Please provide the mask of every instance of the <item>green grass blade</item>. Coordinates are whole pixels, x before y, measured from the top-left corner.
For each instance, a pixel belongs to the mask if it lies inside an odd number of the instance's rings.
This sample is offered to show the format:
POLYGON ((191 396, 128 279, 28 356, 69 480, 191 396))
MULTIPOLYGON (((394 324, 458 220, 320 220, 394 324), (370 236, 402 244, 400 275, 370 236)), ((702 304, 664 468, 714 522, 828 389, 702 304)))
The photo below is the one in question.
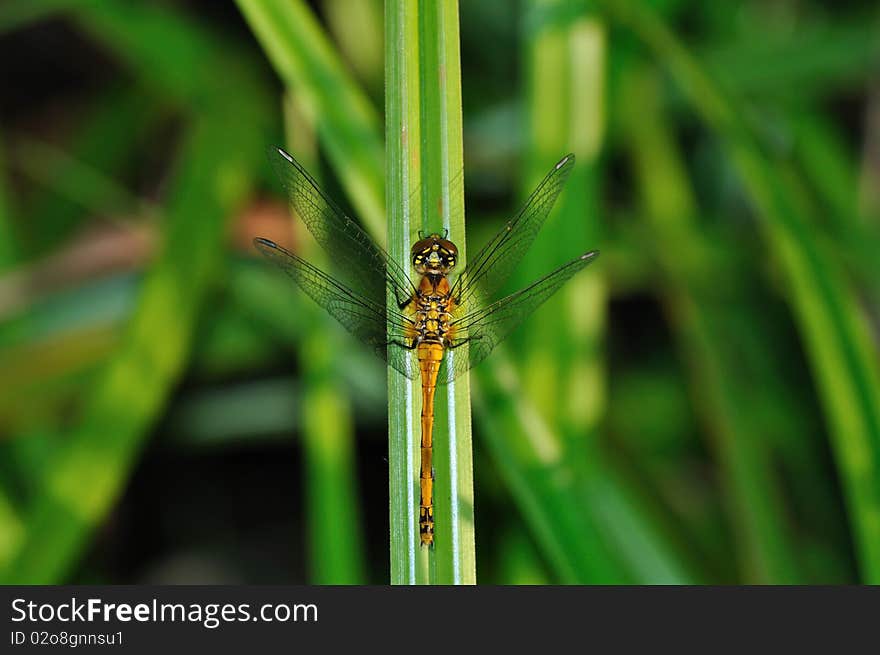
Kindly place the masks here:
MULTIPOLYGON (((537 1, 528 5, 532 20, 525 21, 528 85, 528 141, 522 197, 527 196, 553 163, 569 151, 577 156, 576 166, 554 212, 515 273, 517 287, 525 286, 565 259, 599 245, 598 184, 597 159, 603 138, 605 97, 604 93, 605 43, 603 26, 595 19, 583 18, 559 26, 540 17, 562 8, 558 3, 537 1), (560 256, 560 244, 566 244, 565 257, 560 256), (547 70, 557 70, 559 74, 547 75, 547 70)), ((605 316, 605 296, 601 270, 594 267, 573 279, 551 299, 512 337, 519 346, 517 360, 522 390, 548 425, 568 428, 546 437, 556 441, 560 453, 569 453, 563 468, 570 468, 581 481, 585 475, 583 450, 595 442, 595 431, 604 406, 604 374, 599 345, 605 316)), ((609 582, 624 576, 588 512, 569 513, 560 507, 560 515, 582 523, 578 547, 569 539, 567 558, 583 563, 573 580, 609 582)), ((556 494, 557 500, 567 494, 578 495, 574 487, 556 494)))
POLYGON ((558 581, 565 584, 602 583, 612 584, 632 581, 614 558, 591 520, 587 517, 570 469, 562 457, 562 443, 560 437, 549 428, 535 407, 523 394, 514 368, 501 351, 493 354, 492 372, 483 371, 475 388, 475 400, 481 437, 513 499, 558 581))
MULTIPOLYGON (((0 273, 4 272, 14 264, 18 256, 16 239, 13 226, 13 211, 7 191, 6 176, 2 146, 2 141, 0 141, 0 273)), ((11 498, 7 496, 7 490, 5 486, 0 486, 0 563, 6 562, 10 560, 14 552, 18 549, 23 538, 24 529, 16 507, 11 498)))
POLYGON ((0 572, 5 564, 11 561, 20 550, 25 540, 25 527, 20 513, 5 490, 0 490, 0 572))
POLYGON ((13 207, 7 183, 7 172, 5 151, 3 146, 2 135, 0 135, 0 273, 4 272, 14 264, 18 257, 18 239, 14 226, 13 207))
MULTIPOLYGON (((438 3, 422 0, 419 9, 419 78, 422 87, 419 130, 421 143, 421 167, 422 190, 422 231, 446 231, 459 248, 459 267, 466 266, 465 220, 463 190, 463 139, 458 1, 438 3)), ((454 382, 437 389, 435 443, 435 521, 439 529, 435 536, 436 584, 475 584, 474 505, 470 391, 469 376, 463 376, 454 382)), ((447 358, 466 355, 447 353, 447 358)))
POLYGON ((55 14, 71 8, 78 4, 78 0, 21 0, 6 2, 0 9, 0 34, 25 27, 32 23, 51 17, 55 14))
POLYGON ((481 434, 514 500, 558 581, 566 584, 693 583, 697 579, 688 566, 667 542, 662 532, 646 514, 643 500, 634 496, 610 470, 606 461, 597 462, 590 473, 586 492, 582 480, 574 475, 569 461, 563 455, 563 442, 522 392, 515 369, 502 353, 493 353, 492 375, 483 374, 475 391, 481 434))
POLYGON ((742 120, 743 112, 722 92, 660 19, 652 11, 627 0, 601 0, 598 4, 607 11, 608 16, 634 32, 669 69, 699 114, 722 138, 746 188, 763 219, 764 235, 787 279, 789 300, 802 336, 823 405, 843 487, 863 582, 880 583, 880 406, 880 377, 867 323, 853 290, 849 287, 831 252, 815 239, 813 232, 770 161, 766 159, 742 120))
POLYGON ((818 196, 822 198, 831 211, 829 218, 841 235, 857 227, 860 212, 858 200, 857 167, 851 159, 843 136, 837 127, 813 114, 806 114, 795 121, 794 129, 796 137, 796 153, 800 169, 810 188, 815 190, 818 196))
MULTIPOLYGON (((870 155, 864 157, 864 169, 860 171, 848 152, 844 136, 837 128, 811 111, 792 120, 797 164, 796 171, 789 171, 788 179, 801 195, 811 196, 811 204, 819 207, 814 213, 818 214, 816 223, 826 228, 828 235, 841 250, 845 263, 852 266, 860 284, 866 286, 875 299, 880 298, 880 260, 876 255, 880 246, 880 232, 877 221, 872 219, 871 197, 876 185, 871 184, 870 155), (804 184, 794 184, 802 178, 804 184)), ((866 153, 871 151, 870 136, 864 149, 866 153)))
MULTIPOLYGON (((66 441, 65 448, 48 463, 45 477, 38 477, 39 493, 23 511, 24 536, 19 551, 8 554, 13 560, 7 574, 12 580, 56 582, 63 578, 85 544, 91 531, 113 502, 139 444, 176 373, 185 362, 179 347, 187 340, 194 318, 176 306, 165 307, 161 289, 170 284, 172 292, 193 290, 193 312, 207 281, 198 278, 204 273, 222 234, 218 221, 231 210, 230 196, 241 190, 234 168, 242 163, 220 145, 224 143, 235 152, 255 151, 256 143, 242 143, 248 130, 239 130, 233 143, 225 127, 232 119, 247 126, 259 126, 262 95, 251 82, 252 76, 236 76, 242 61, 227 47, 220 47, 204 31, 160 8, 107 1, 99 3, 78 3, 73 8, 78 25, 99 38, 154 87, 174 97, 192 99, 202 118, 206 107, 230 112, 209 130, 203 122, 193 136, 205 159, 196 161, 195 152, 189 152, 183 190, 179 192, 172 225, 185 236, 175 246, 186 249, 188 239, 201 240, 205 225, 191 216, 217 219, 216 231, 206 231, 203 251, 168 253, 148 282, 140 311, 131 328, 134 334, 110 360, 84 411, 80 425, 66 441), (240 102, 211 101, 210 79, 238 85, 240 102), (169 325, 167 349, 154 352, 147 340, 163 343, 153 337, 169 325), (145 373, 139 370, 143 362, 157 363, 145 373), (195 264, 187 271, 179 270, 181 261, 195 264), (132 412, 120 417, 118 407, 130 408, 132 412), (181 226, 191 220, 194 233, 181 226), (223 71, 224 75, 213 74, 211 66, 223 71)), ((114 170, 131 148, 131 143, 161 115, 161 101, 143 94, 140 83, 122 93, 110 93, 111 102, 101 103, 71 150, 77 159, 103 171, 114 170)), ((39 206, 24 238, 35 253, 52 246, 66 235, 81 213, 73 204, 48 197, 39 206)))
MULTIPOLYGON (((462 176, 462 122, 457 2, 436 3, 400 1, 386 4, 386 120, 389 239, 390 252, 404 267, 409 268, 409 248, 417 231, 447 231, 460 250, 458 267, 466 262, 462 176)), ((435 425, 435 547, 427 550, 417 546, 417 493, 419 429, 419 386, 390 371, 389 386, 389 416, 391 473, 392 583, 475 584, 475 562, 473 512, 473 479, 469 379, 465 377, 437 390, 435 425)))
MULTIPOLYGON (((417 48, 418 16, 414 2, 387 3, 385 12, 386 144, 386 196, 388 220, 388 253, 409 268, 408 259, 411 233, 419 228, 420 214, 420 168, 411 164, 419 161, 419 145, 418 132, 413 130, 419 121, 420 86, 418 82, 418 52, 417 48)), ((419 504, 417 451, 419 435, 419 387, 394 370, 388 371, 389 426, 390 563, 392 584, 428 584, 427 553, 420 553, 417 520, 419 504)))
POLYGON ((119 0, 102 0, 98 2, 78 3, 72 15, 78 26, 106 47, 137 74, 140 81, 159 93, 162 98, 190 111, 203 113, 209 98, 223 98, 225 110, 231 113, 235 107, 250 121, 254 121, 253 128, 262 126, 269 108, 263 82, 248 53, 228 39, 219 38, 201 23, 185 14, 154 3, 132 3, 119 0), (233 79, 235 93, 228 92, 233 79))
POLYGON ((533 542, 527 533, 518 525, 508 527, 503 538, 504 547, 497 562, 493 562, 499 572, 492 578, 502 581, 504 584, 521 586, 528 585, 545 585, 550 584, 547 573, 533 542))
MULTIPOLYGON (((563 261, 588 250, 600 248, 601 230, 598 159, 604 138, 606 42, 604 25, 594 18, 583 18, 562 26, 528 22, 532 28, 525 36, 528 54, 529 92, 527 171, 521 195, 527 196, 549 168, 569 151, 577 156, 575 167, 554 211, 516 273, 517 287, 526 286, 563 261), (559 74, 547 75, 546 70, 559 70, 559 74)), ((585 435, 594 432, 604 409, 605 377, 601 349, 605 318, 606 291, 601 266, 593 267, 573 279, 551 299, 518 331, 517 340, 526 351, 518 369, 530 373, 522 378, 524 387, 550 425, 566 426, 561 436, 581 446, 585 435)), ((553 3, 537 2, 530 7, 534 15, 553 3)))
POLYGON ((168 211, 164 249, 144 283, 139 305, 128 329, 128 335, 93 385, 79 423, 66 435, 65 446, 50 462, 39 492, 22 515, 27 535, 1 575, 5 583, 55 583, 65 581, 95 526, 113 505, 152 422, 184 365, 198 310, 219 265, 225 218, 231 215, 247 187, 239 154, 244 147, 231 148, 226 120, 196 124, 186 141, 168 211))
POLYGON ((771 442, 761 435, 761 427, 750 421, 749 400, 753 387, 749 380, 739 379, 738 371, 742 369, 742 345, 734 339, 732 330, 720 331, 719 327, 732 324, 736 314, 760 311, 741 304, 731 305, 731 298, 713 302, 717 292, 708 295, 704 290, 712 288, 703 277, 690 274, 688 264, 700 255, 690 236, 696 229, 696 202, 686 176, 684 165, 661 110, 656 80, 633 71, 621 99, 627 133, 632 144, 637 179, 644 199, 646 217, 652 230, 651 240, 660 245, 655 255, 668 282, 663 285, 668 314, 676 326, 682 350, 691 361, 698 394, 703 400, 704 420, 716 442, 722 473, 733 510, 736 531, 745 545, 740 554, 742 581, 753 583, 795 583, 802 581, 797 572, 797 554, 780 492, 780 482, 772 465, 771 442))
POLYGON ((81 209, 108 214, 135 212, 139 209, 139 201, 135 198, 122 186, 101 171, 72 155, 50 144, 33 139, 21 139, 16 150, 18 165, 24 173, 53 192, 81 209))
POLYGON ((880 55, 880 49, 876 37, 876 12, 871 11, 860 20, 852 20, 859 12, 831 21, 825 17, 809 19, 806 15, 799 17, 797 29, 789 31, 778 30, 772 23, 763 26, 761 21, 752 20, 748 22, 749 27, 730 42, 701 49, 699 57, 713 76, 738 94, 746 94, 750 97, 791 97, 799 105, 805 97, 820 97, 830 89, 846 83, 866 80, 880 55))
MULTIPOLYGON (((383 147, 375 110, 344 68, 318 23, 303 3, 272 0, 239 0, 239 7, 281 78, 295 95, 304 115, 311 117, 320 140, 359 217, 373 238, 381 244, 385 244, 383 169, 383 147)), ((343 491, 344 485, 331 490, 326 478, 322 484, 326 499, 340 500, 349 493, 343 491)), ((326 352, 319 355, 317 346, 302 346, 316 352, 315 357, 326 360, 326 352)), ((325 466, 323 471, 329 478, 330 470, 325 466)), ((333 474, 338 480, 340 472, 338 468, 333 474)), ((361 564, 354 564, 354 570, 360 570, 361 564)), ((347 468, 341 459, 337 465, 347 468)), ((338 563, 345 557, 339 553, 338 563)), ((342 524, 336 514, 337 526, 342 524)), ((329 362, 323 361, 322 367, 328 366, 329 362)), ((336 440, 337 445, 342 446, 342 440, 336 440)), ((326 538, 333 538, 327 531, 326 538)))
MULTIPOLYGON (((581 582, 660 581, 674 582, 692 579, 662 532, 653 524, 651 504, 627 488, 598 446, 598 426, 605 410, 605 374, 601 353, 605 318, 606 287, 601 264, 571 280, 514 339, 523 347, 518 351, 521 391, 537 406, 536 411, 549 426, 544 441, 565 455, 559 463, 539 456, 532 462, 520 455, 530 447, 528 431, 507 427, 510 455, 504 457, 508 482, 527 475, 533 487, 550 490, 532 499, 526 485, 510 486, 541 544, 549 544, 548 529, 557 532, 555 549, 565 548, 566 569, 556 571, 562 579, 581 582), (567 489, 557 488, 561 469, 576 483, 567 489), (617 515, 603 510, 613 500, 617 515), (627 530, 640 537, 627 539, 622 534, 627 530)), ((579 160, 555 211, 518 270, 518 287, 533 281, 560 260, 559 244, 565 244, 569 255, 600 246, 599 157, 604 137, 606 41, 604 24, 591 16, 556 21, 551 17, 568 9, 564 3, 534 2, 526 30, 529 78, 529 148, 526 193, 545 169, 566 152, 574 151, 579 160), (546 70, 557 70, 559 74, 547 75, 546 70)), ((489 390, 499 383, 480 377, 489 390)), ((488 426, 488 436, 499 431, 488 426)))
POLYGON ((324 0, 323 7, 328 25, 348 65, 355 71, 358 80, 369 93, 371 98, 378 101, 383 92, 384 55, 383 40, 383 3, 379 0, 324 0))
POLYGON ((305 3, 300 0, 237 0, 238 6, 277 72, 290 90, 298 94, 308 112, 316 117, 319 137, 352 203, 358 209, 358 216, 373 237, 381 244, 385 243, 385 208, 383 196, 383 146, 380 136, 380 124, 374 108, 346 71, 327 37, 305 3))
MULTIPOLYGON (((71 158, 111 178, 131 163, 128 158, 137 148, 137 140, 154 128, 161 116, 159 109, 160 101, 143 92, 143 88, 110 91, 99 96, 75 133, 64 148, 71 158)), ((84 217, 81 205, 71 201, 62 192, 40 193, 30 212, 31 219, 22 229, 22 241, 28 253, 37 255, 45 253, 64 241, 84 217)), ((51 179, 46 179, 47 167, 41 166, 41 178, 46 189, 54 190, 63 187, 70 174, 69 167, 58 161, 59 166, 51 171, 51 179)))
POLYGON ((880 91, 875 83, 871 88, 867 105, 865 125, 866 137, 860 167, 859 211, 876 226, 880 222, 880 191, 878 181, 880 177, 880 167, 872 155, 880 146, 880 102, 880 91))
MULTIPOLYGON (((340 377, 334 374, 343 342, 330 317, 309 301, 300 313, 304 314, 308 329, 298 345, 303 380, 302 407, 303 446, 306 462, 307 516, 311 581, 316 584, 361 584, 365 583, 362 530, 357 493, 353 420, 350 406, 340 385, 340 377)), ((288 95, 285 104, 288 140, 293 154, 310 170, 318 170, 313 116, 307 116, 294 95, 288 95)), ((293 217, 300 254, 319 267, 326 268, 326 262, 301 220, 293 217)))

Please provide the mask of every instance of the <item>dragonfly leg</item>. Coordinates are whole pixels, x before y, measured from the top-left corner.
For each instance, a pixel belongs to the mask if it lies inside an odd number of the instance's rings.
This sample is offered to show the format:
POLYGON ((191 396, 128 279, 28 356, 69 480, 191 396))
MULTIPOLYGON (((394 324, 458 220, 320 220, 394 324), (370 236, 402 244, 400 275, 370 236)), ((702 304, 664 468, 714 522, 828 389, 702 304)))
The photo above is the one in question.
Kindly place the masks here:
POLYGON ((477 340, 483 337, 480 335, 478 336, 468 337, 453 341, 446 345, 446 349, 453 350, 471 341, 477 340))
POLYGON ((392 345, 397 345, 405 349, 410 350, 414 350, 418 344, 414 339, 410 345, 400 340, 395 339, 389 341, 384 344, 385 346, 392 345))

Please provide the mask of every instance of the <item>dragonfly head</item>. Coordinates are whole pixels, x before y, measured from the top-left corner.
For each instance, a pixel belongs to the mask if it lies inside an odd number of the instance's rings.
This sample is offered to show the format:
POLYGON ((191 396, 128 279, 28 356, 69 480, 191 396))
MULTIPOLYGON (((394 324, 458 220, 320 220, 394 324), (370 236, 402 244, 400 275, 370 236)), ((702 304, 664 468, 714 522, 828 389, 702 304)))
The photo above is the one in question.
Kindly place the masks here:
POLYGON ((431 274, 447 275, 455 265, 458 257, 458 249, 452 242, 435 233, 421 239, 414 244, 411 251, 411 257, 414 268, 420 275, 431 274))

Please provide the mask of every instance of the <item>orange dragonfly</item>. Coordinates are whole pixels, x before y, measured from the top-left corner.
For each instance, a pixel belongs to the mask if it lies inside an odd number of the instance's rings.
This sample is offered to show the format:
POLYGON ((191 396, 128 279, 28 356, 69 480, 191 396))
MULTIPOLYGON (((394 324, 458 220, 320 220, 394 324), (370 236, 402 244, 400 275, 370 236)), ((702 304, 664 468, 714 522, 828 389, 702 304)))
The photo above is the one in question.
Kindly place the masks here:
POLYGON ((328 254, 337 274, 335 278, 266 238, 255 238, 255 247, 290 276, 315 301, 398 372, 411 379, 420 379, 422 392, 419 532, 422 546, 432 546, 434 537, 433 494, 433 439, 435 386, 450 382, 484 360, 513 329, 571 277, 595 260, 599 251, 586 252, 519 291, 500 299, 492 300, 534 240, 574 167, 574 155, 568 154, 552 168, 522 208, 469 262, 453 282, 449 279, 458 262, 458 250, 454 243, 437 233, 422 236, 412 245, 410 261, 415 278, 396 262, 327 196, 299 163, 285 151, 275 147, 269 156, 283 183, 292 207, 328 254))

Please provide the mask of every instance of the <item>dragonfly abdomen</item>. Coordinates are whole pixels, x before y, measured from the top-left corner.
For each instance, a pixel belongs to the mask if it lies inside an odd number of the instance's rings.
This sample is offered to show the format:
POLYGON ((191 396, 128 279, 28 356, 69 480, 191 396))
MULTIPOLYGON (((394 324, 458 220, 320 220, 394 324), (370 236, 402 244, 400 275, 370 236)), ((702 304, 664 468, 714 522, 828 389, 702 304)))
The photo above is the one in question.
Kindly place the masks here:
POLYGON ((431 342, 423 342, 419 344, 417 352, 421 376, 422 396, 421 425, 420 507, 419 520, 420 539, 423 546, 433 545, 434 526, 433 511, 433 492, 434 474, 432 458, 433 452, 434 399, 438 373, 444 354, 444 348, 441 343, 431 342))
POLYGON ((415 330, 422 391, 420 493, 419 530, 421 545, 432 546, 434 537, 433 496, 434 471, 433 466, 433 444, 434 400, 438 375, 444 355, 445 346, 450 340, 451 304, 449 283, 446 276, 424 275, 415 298, 415 330))

